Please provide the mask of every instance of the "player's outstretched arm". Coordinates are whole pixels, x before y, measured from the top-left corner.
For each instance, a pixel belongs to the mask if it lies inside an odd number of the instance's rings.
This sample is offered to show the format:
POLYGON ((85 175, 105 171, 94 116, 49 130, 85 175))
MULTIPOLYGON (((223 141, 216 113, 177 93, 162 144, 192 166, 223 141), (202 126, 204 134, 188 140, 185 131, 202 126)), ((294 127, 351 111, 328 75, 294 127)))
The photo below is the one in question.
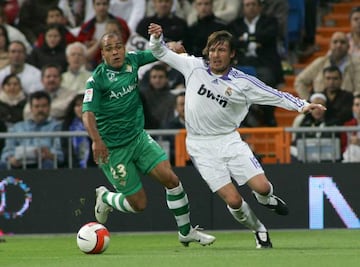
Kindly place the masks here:
POLYGON ((324 106, 320 104, 311 103, 308 105, 304 106, 301 112, 302 113, 307 114, 305 113, 310 113, 314 110, 318 109, 322 110, 326 110, 326 106, 325 108, 324 106))

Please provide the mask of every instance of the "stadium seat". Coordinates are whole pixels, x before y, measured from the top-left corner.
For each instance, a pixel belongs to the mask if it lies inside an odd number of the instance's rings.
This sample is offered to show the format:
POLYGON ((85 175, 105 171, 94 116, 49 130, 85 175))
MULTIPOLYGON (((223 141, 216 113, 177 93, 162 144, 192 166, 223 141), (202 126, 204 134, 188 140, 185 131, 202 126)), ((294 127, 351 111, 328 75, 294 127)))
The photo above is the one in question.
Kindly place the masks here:
MULTIPOLYGON (((239 128, 238 130, 242 137, 249 145, 257 156, 261 159, 262 163, 290 163, 290 133, 285 132, 284 128, 280 127, 262 127, 260 128, 239 128)), ((189 155, 187 153, 185 145, 186 133, 186 129, 181 129, 175 138, 175 166, 180 167, 186 166, 186 162, 190 159, 189 155)))
POLYGON ((257 74, 256 71, 255 67, 252 66, 238 65, 236 66, 235 67, 235 68, 245 73, 246 74, 251 75, 256 77, 257 74))

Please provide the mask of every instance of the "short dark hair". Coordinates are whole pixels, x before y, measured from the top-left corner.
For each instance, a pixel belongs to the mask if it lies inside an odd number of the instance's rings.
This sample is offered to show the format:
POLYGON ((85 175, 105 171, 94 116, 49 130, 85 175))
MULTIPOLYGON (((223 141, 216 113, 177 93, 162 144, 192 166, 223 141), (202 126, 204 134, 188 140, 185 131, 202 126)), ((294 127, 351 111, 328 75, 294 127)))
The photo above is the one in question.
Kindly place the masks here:
POLYGON ((58 71, 61 77, 62 70, 61 66, 58 64, 54 63, 50 63, 45 65, 41 68, 41 78, 43 78, 46 70, 50 68, 56 68, 58 71))
POLYGON ((34 99, 47 99, 47 100, 50 106, 51 102, 51 100, 50 96, 47 92, 43 91, 36 91, 32 93, 31 93, 29 97, 29 102, 31 107, 32 105, 32 103, 34 99))
POLYGON ((123 43, 123 39, 122 36, 117 33, 113 32, 108 32, 110 33, 106 33, 101 37, 100 41, 101 39, 100 44, 100 48, 102 51, 103 47, 103 43, 105 38, 110 37, 117 37, 121 42, 122 43, 123 43))
POLYGON ((57 6, 52 6, 48 8, 47 11, 47 16, 48 16, 50 12, 54 11, 58 11, 63 17, 64 15, 64 13, 62 9, 57 6))
POLYGON ((153 71, 161 71, 165 73, 166 77, 168 77, 168 71, 165 65, 160 63, 161 64, 156 64, 152 66, 149 72, 150 74, 153 71))
POLYGON ((342 80, 342 73, 340 69, 336 66, 334 65, 330 65, 332 66, 325 67, 323 70, 323 75, 328 72, 338 72, 339 75, 342 80))

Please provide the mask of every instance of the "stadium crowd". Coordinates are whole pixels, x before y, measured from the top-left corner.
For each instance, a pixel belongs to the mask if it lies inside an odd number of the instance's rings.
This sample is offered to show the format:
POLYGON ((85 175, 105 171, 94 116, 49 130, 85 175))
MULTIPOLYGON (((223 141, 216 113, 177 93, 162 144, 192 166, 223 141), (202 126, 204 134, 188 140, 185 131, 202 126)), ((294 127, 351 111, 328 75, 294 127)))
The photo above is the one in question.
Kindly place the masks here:
MULTIPOLYGON (((91 73, 102 60, 100 49, 100 39, 106 32, 115 31, 120 33, 128 51, 147 49, 149 40, 148 27, 151 22, 161 25, 168 43, 181 42, 189 55, 201 56, 208 36, 214 31, 227 30, 237 38, 237 68, 256 77, 275 88, 286 90, 284 85, 289 66, 294 71, 295 64, 305 57, 314 59, 296 73, 294 87, 300 97, 309 101, 322 101, 328 109, 325 115, 315 119, 311 116, 296 118, 293 125, 311 127, 331 125, 358 125, 360 82, 360 7, 353 8, 349 13, 348 32, 335 31, 329 40, 329 46, 325 55, 315 57, 319 48, 316 42, 316 28, 322 25, 319 16, 329 10, 330 5, 340 0, 125 0, 0 0, 0 132, 27 131, 80 131, 84 130, 80 113, 85 84, 91 73), (290 16, 293 12, 302 18, 297 36, 290 35, 290 16), (34 119, 39 112, 43 119, 34 119), (42 97, 50 103, 41 103, 42 97), (34 125, 24 129, 29 123, 34 125), (40 91, 45 95, 36 95, 40 91)), ((183 102, 185 83, 181 74, 164 63, 154 62, 139 69, 139 85, 144 108, 146 129, 157 129, 184 128, 183 102)), ((29 149, 40 144, 46 148, 37 148, 35 153, 40 153, 44 160, 57 159, 60 166, 65 166, 69 161, 68 155, 69 143, 61 140, 45 142, 33 139, 28 141, 29 149)), ((0 142, 2 168, 21 168, 24 140, 9 138, 0 142)), ((242 127, 279 126, 273 107, 253 105, 242 127)), ((90 139, 82 137, 72 137, 71 141, 73 166, 84 168, 93 165, 90 139)), ((341 151, 349 154, 348 143, 354 149, 360 145, 360 133, 341 134, 341 151)), ((174 163, 174 138, 167 138, 170 148, 171 162, 174 163)), ((39 167, 32 157, 27 167, 39 167)), ((40 166, 51 168, 58 165, 44 162, 40 166)), ((359 152, 356 160, 360 161, 359 152)))

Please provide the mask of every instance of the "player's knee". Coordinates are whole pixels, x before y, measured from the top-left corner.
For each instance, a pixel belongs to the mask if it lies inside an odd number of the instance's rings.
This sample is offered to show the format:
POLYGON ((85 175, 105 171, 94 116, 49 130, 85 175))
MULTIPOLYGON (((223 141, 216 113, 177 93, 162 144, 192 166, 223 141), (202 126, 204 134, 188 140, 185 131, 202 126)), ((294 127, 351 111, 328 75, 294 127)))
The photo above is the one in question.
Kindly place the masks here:
POLYGON ((147 201, 145 198, 144 200, 138 201, 134 203, 131 204, 131 205, 135 212, 140 212, 144 211, 147 205, 147 201))
POLYGON ((255 190, 257 193, 264 196, 271 195, 273 191, 273 188, 271 183, 267 181, 267 182, 262 183, 261 186, 258 187, 257 190, 255 190))
POLYGON ((236 195, 229 197, 226 201, 228 206, 232 208, 233 209, 239 209, 241 207, 242 203, 242 199, 240 195, 236 195))

